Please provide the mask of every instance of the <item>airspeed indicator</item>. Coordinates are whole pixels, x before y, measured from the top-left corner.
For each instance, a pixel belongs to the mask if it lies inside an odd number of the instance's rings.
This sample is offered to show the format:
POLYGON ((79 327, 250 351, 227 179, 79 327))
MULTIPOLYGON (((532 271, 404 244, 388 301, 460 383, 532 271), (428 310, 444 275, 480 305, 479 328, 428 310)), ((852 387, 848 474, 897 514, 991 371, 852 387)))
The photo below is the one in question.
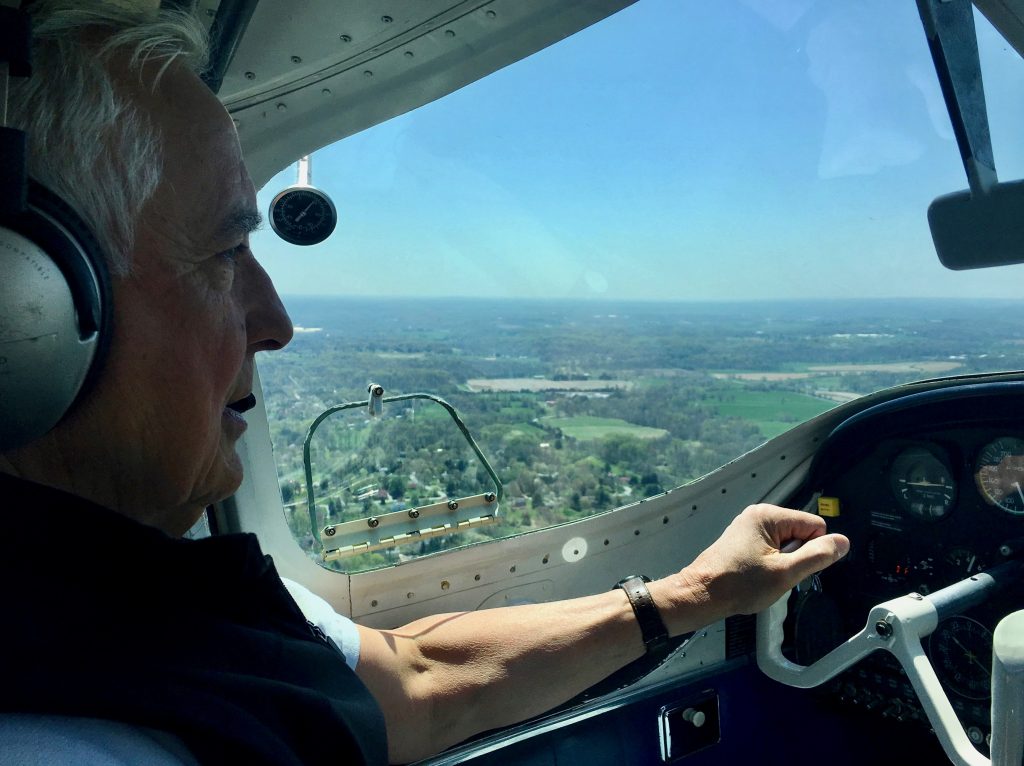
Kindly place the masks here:
POLYGON ((992 441, 981 450, 976 463, 975 478, 979 491, 986 502, 1014 515, 1024 515, 1024 440, 1013 437, 1002 437, 992 441))

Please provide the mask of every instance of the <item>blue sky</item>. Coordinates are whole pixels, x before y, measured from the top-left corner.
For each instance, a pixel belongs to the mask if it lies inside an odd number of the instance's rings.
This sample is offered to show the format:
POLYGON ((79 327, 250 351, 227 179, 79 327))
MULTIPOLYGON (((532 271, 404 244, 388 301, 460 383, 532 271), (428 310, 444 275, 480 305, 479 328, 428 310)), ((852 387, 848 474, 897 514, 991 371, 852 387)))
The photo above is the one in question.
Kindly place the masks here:
MULTIPOLYGON (((341 218, 335 234, 322 245, 304 249, 281 242, 269 227, 253 236, 253 247, 283 294, 701 299, 972 296, 1019 297, 1024 265, 959 274, 943 270, 934 255, 924 213, 936 195, 967 187, 913 1, 739 0, 710 3, 643 0, 615 16, 439 101, 327 148, 313 156, 313 180, 334 198, 341 218)), ((997 164, 1002 180, 1024 177, 1024 61, 983 21, 979 27, 997 164)), ((296 177, 292 166, 273 179, 258 196, 261 208, 296 177)))

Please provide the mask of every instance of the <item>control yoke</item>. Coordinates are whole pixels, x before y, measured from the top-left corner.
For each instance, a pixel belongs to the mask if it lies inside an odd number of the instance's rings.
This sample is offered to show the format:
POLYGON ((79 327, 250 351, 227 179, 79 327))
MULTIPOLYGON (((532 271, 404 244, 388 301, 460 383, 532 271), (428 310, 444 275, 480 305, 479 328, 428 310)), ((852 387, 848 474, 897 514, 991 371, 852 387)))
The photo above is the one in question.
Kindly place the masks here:
POLYGON ((782 655, 783 626, 788 610, 788 593, 757 617, 757 659, 760 669, 773 680, 799 688, 811 688, 822 684, 876 650, 887 650, 895 656, 906 673, 947 756, 958 766, 1020 766, 1024 745, 1024 609, 1006 616, 996 628, 993 640, 991 727, 991 759, 984 757, 971 743, 922 648, 921 639, 934 631, 940 621, 982 602, 992 593, 1004 586, 1018 584, 1024 569, 1024 561, 1010 561, 925 596, 913 593, 881 603, 870 610, 865 627, 843 644, 809 666, 802 666, 788 660, 782 655))

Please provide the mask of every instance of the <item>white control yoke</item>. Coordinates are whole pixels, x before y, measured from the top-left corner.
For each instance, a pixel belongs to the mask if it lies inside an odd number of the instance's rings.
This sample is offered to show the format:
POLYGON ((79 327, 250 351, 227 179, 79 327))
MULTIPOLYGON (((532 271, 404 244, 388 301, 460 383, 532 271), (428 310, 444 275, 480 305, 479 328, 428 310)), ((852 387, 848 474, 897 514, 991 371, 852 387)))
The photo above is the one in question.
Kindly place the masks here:
POLYGON ((865 627, 843 644, 807 667, 793 663, 782 655, 783 624, 787 615, 788 593, 757 617, 757 659, 760 669, 773 680, 799 688, 812 688, 826 682, 875 650, 887 650, 895 656, 905 671, 946 754, 956 766, 1020 766, 1024 747, 1024 609, 1007 616, 997 626, 993 640, 991 727, 991 759, 984 757, 971 743, 922 648, 921 639, 934 631, 940 621, 984 601, 990 593, 1004 585, 1020 582, 1022 564, 1013 560, 926 596, 913 593, 881 603, 870 610, 865 627))

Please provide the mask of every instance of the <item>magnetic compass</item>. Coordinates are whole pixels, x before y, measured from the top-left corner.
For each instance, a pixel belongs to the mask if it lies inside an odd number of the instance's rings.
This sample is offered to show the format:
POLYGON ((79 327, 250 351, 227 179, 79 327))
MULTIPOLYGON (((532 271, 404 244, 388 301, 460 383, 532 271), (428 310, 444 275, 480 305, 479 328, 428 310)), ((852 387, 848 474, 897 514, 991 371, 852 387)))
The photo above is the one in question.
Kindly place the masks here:
POLYGON ((322 191, 312 186, 296 185, 284 189, 275 196, 270 205, 270 222, 273 229, 281 238, 292 244, 304 246, 314 245, 324 241, 334 231, 337 221, 337 212, 332 200, 322 191))

